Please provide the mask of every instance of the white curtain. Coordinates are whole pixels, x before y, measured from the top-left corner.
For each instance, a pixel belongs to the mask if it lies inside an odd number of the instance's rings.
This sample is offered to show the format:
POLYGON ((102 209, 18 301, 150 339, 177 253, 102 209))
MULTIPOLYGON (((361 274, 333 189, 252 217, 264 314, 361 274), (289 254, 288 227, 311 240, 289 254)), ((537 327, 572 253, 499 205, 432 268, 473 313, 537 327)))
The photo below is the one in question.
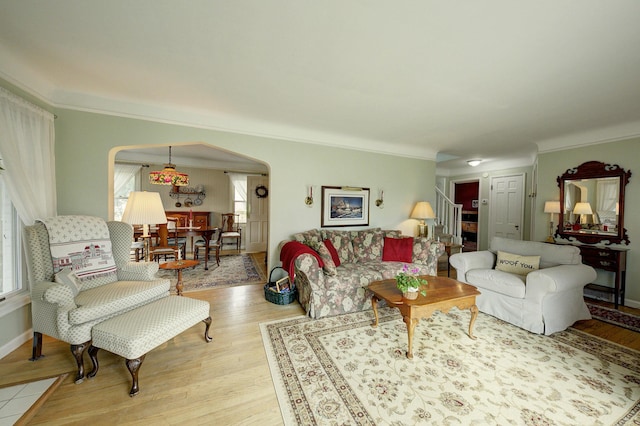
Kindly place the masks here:
POLYGON ((247 174, 228 172, 227 173, 230 179, 236 192, 242 200, 242 201, 246 202, 247 194, 247 174))
POLYGON ((114 192, 115 196, 126 196, 129 194, 120 194, 124 187, 130 180, 131 178, 139 172, 142 166, 137 164, 128 164, 116 163, 114 166, 114 192))
POLYGON ((604 211, 615 212, 618 199, 618 192, 619 182, 618 177, 614 179, 599 179, 597 182, 597 202, 596 211, 604 211))
POLYGON ((54 123, 54 115, 0 87, 0 155, 5 170, 2 172, 10 198, 21 220, 28 225, 32 224, 35 220, 56 215, 57 209, 54 144, 55 140, 54 123))

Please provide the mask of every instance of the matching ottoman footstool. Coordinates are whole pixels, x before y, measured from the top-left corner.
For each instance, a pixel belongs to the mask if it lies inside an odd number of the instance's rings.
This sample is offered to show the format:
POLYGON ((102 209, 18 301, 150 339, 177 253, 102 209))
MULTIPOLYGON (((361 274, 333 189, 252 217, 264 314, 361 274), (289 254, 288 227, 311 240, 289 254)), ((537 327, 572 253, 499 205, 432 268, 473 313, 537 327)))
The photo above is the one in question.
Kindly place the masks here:
POLYGON ((211 338, 208 334, 211 323, 210 306, 208 302, 180 296, 168 296, 161 299, 105 321, 94 326, 92 330, 92 342, 88 352, 93 364, 93 370, 86 376, 91 379, 97 374, 99 366, 97 356, 99 349, 103 349, 126 358, 126 365, 132 377, 132 386, 130 392, 130 397, 138 394, 138 371, 147 353, 151 350, 181 333, 201 321, 206 324, 204 336, 206 342, 211 342, 211 338))

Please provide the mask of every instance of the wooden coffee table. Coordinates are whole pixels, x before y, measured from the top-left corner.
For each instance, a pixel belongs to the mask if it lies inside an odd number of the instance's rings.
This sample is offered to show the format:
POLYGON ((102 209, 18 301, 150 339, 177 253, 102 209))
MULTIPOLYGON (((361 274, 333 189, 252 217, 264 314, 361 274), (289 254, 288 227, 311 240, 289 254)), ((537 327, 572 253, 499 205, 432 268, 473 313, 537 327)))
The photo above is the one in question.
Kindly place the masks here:
POLYGON ((177 295, 180 296, 182 295, 183 285, 182 274, 182 270, 187 268, 194 267, 200 263, 198 260, 192 260, 182 259, 184 260, 172 261, 160 264, 159 267, 160 269, 171 270, 177 270, 177 281, 176 285, 177 295))
POLYGON ((376 328, 378 324, 378 317, 377 302, 384 299, 390 307, 399 308, 408 331, 408 345, 407 358, 413 359, 412 344, 415 327, 420 318, 428 318, 437 310, 446 313, 453 307, 460 309, 470 309, 471 315, 468 334, 470 338, 475 339, 472 332, 473 326, 477 317, 478 311, 476 304, 476 296, 481 293, 475 287, 447 277, 422 276, 428 283, 426 296, 419 295, 417 299, 413 300, 404 299, 401 292, 396 286, 395 279, 391 279, 373 282, 367 288, 373 293, 372 300, 372 305, 375 317, 375 323, 371 325, 376 328))

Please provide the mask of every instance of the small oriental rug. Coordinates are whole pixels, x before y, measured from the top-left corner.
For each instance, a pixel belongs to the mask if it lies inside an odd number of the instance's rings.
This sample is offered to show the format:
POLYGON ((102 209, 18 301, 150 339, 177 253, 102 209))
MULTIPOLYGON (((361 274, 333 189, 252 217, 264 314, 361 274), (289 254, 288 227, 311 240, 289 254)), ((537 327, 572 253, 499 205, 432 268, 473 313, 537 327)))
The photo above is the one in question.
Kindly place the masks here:
POLYGON ((595 304, 587 303, 587 305, 593 318, 640 333, 640 317, 623 311, 602 306, 595 304))
MULTIPOLYGON (((196 291, 212 288, 218 288, 254 284, 262 284, 266 283, 267 279, 261 266, 257 264, 257 258, 249 254, 235 254, 220 257, 220 263, 219 267, 214 259, 210 260, 208 264, 209 270, 204 270, 204 261, 195 267, 183 270, 183 292, 196 291)), ((167 278, 171 280, 171 291, 175 293, 175 288, 177 281, 177 275, 176 271, 166 270, 159 269, 157 276, 163 278, 167 278)))
POLYGON ((414 359, 406 359, 407 331, 398 310, 383 307, 380 311, 380 324, 377 329, 372 328, 373 312, 368 311, 315 320, 304 317, 261 324, 263 340, 285 425, 412 425, 416 424, 455 425, 616 425, 637 424, 640 418, 640 353, 572 329, 549 336, 533 334, 480 312, 474 328, 475 341, 466 336, 470 313, 453 310, 447 314, 437 312, 429 319, 419 320, 414 333, 414 359))

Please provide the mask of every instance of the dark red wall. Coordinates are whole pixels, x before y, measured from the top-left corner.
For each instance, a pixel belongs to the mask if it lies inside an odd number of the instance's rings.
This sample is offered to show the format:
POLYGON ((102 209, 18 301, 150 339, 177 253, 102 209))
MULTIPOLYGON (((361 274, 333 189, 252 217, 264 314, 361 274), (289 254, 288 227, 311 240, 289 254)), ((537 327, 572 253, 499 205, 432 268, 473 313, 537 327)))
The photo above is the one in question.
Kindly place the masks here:
POLYGON ((472 208, 472 200, 478 200, 479 192, 479 182, 470 182, 468 183, 464 183, 456 184, 455 195, 455 203, 459 204, 463 204, 463 210, 477 211, 477 208, 472 208))

